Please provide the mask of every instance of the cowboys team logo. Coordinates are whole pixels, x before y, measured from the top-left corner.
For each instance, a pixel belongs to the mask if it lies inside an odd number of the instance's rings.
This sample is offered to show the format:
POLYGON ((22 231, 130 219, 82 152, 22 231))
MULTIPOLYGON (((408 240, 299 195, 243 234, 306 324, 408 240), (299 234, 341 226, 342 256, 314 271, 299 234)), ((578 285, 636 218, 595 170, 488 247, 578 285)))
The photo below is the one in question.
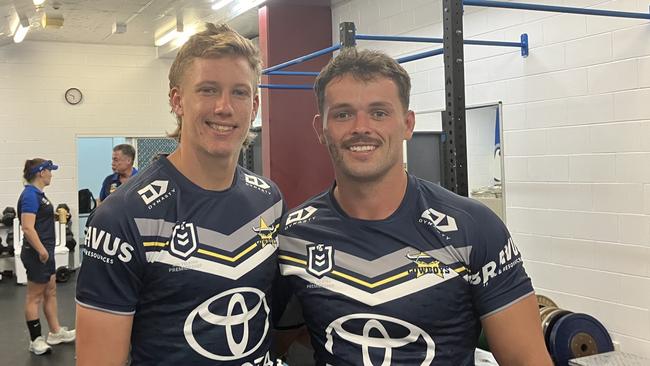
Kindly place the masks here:
POLYGON ((273 247, 277 247, 277 240, 273 237, 279 228, 279 224, 273 225, 269 227, 262 217, 260 217, 260 225, 256 229, 254 226, 253 230, 260 238, 260 242, 262 249, 267 245, 272 245, 273 247))
POLYGON ((193 223, 182 222, 177 224, 174 226, 170 240, 170 253, 182 259, 186 259, 192 255, 196 251, 197 247, 196 231, 193 223))
MULTIPOLYGON (((269 320, 270 310, 264 292, 256 288, 248 287, 241 287, 228 290, 210 298, 201 304, 188 315, 183 327, 185 338, 191 348, 206 358, 217 361, 234 361, 249 356, 258 350, 266 338, 270 324, 269 320), (215 310, 221 312, 215 314, 215 310), (221 334, 225 333, 225 337, 221 334)), ((262 363, 266 365, 264 358, 268 358, 268 355, 261 355, 259 360, 255 360, 257 364, 262 363)))
POLYGON ((399 363, 393 360, 393 354, 401 351, 413 354, 413 347, 409 347, 409 351, 399 349, 415 342, 417 348, 415 350, 422 358, 420 365, 431 365, 435 355, 435 344, 431 336, 415 325, 399 319, 379 314, 360 313, 340 317, 328 325, 325 332, 326 339, 325 348, 332 355, 338 350, 334 349, 342 345, 346 348, 351 349, 345 343, 354 345, 353 349, 361 348, 362 364, 366 366, 380 365, 387 366, 399 363))
POLYGON ((415 274, 417 279, 423 275, 428 274, 433 274, 439 276, 440 278, 444 278, 444 275, 450 273, 450 269, 439 261, 432 257, 428 254, 424 252, 414 253, 416 254, 407 253, 406 257, 414 263, 417 266, 408 272, 415 274))
POLYGON ((312 244, 307 246, 308 256, 308 264, 307 271, 320 279, 324 275, 332 270, 334 262, 333 257, 333 249, 331 245, 317 244, 312 244))

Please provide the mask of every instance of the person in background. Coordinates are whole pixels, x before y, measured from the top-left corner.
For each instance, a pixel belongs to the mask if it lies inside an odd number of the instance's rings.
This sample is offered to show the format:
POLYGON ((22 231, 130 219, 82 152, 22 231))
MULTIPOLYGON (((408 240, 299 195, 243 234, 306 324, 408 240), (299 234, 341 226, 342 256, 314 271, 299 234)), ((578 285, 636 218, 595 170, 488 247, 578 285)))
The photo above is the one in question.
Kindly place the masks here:
POLYGON ((119 187, 132 177, 137 174, 138 170, 133 167, 135 160, 135 151, 134 147, 128 144, 120 144, 113 147, 112 160, 112 167, 113 173, 105 178, 102 184, 98 201, 98 205, 103 201, 119 187))
POLYGON ((52 161, 38 158, 25 161, 23 175, 26 185, 18 200, 18 215, 24 236, 20 257, 26 270, 27 280, 27 290, 25 306, 25 316, 30 336, 29 350, 37 355, 49 353, 52 345, 71 342, 75 341, 75 330, 70 330, 60 325, 58 318, 55 273, 56 268, 54 252, 55 246, 55 223, 53 206, 43 192, 44 188, 50 185, 52 178, 52 171, 59 169, 52 161), (46 339, 42 336, 39 315, 39 308, 41 304, 50 330, 46 339))
POLYGON ((236 165, 242 148, 250 140, 249 131, 259 106, 258 85, 261 71, 260 54, 254 44, 226 25, 207 24, 207 29, 194 35, 180 48, 169 72, 169 102, 177 120, 177 128, 172 135, 180 142, 175 151, 152 162, 147 169, 130 180, 99 207, 89 219, 84 258, 77 281, 77 366, 124 365, 130 350, 132 365, 270 365, 272 290, 278 274, 276 235, 285 204, 275 183, 236 165))
POLYGON ((524 269, 520 254, 505 226, 491 210, 479 203, 409 174, 403 169, 403 142, 411 138, 415 124, 415 113, 409 110, 410 80, 408 73, 392 58, 379 51, 345 49, 321 71, 315 83, 319 112, 313 120, 319 141, 328 148, 334 168, 335 182, 331 188, 304 203, 286 215, 279 236, 281 273, 289 278, 293 291, 301 303, 305 322, 310 333, 317 365, 442 365, 467 366, 475 364, 475 351, 482 326, 498 363, 504 365, 552 365, 542 335, 536 298, 531 282, 524 269))

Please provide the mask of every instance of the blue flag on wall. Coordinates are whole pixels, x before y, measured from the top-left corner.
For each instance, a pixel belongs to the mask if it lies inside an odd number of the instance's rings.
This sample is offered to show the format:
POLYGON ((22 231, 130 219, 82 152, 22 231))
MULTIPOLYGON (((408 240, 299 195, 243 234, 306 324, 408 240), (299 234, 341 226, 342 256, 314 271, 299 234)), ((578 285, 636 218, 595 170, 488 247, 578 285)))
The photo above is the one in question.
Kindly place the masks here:
POLYGON ((494 135, 494 143, 493 166, 493 178, 496 184, 497 183, 501 182, 501 154, 500 131, 500 124, 499 108, 496 109, 496 115, 494 135))

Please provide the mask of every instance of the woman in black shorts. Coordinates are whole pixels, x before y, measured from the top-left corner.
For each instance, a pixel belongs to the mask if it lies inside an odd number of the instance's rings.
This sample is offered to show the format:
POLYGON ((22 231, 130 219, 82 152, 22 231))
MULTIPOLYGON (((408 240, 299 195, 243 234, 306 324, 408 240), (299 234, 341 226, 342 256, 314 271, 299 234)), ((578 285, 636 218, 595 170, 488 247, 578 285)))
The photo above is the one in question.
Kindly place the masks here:
POLYGON ((55 227, 53 206, 43 192, 44 188, 50 184, 52 177, 52 171, 59 168, 49 160, 35 158, 25 162, 23 177, 27 183, 18 201, 18 213, 24 237, 20 256, 26 270, 28 282, 25 309, 25 315, 31 339, 28 350, 38 355, 51 351, 50 345, 75 341, 75 331, 60 326, 57 313, 57 308, 54 255, 55 243, 55 227), (47 340, 41 335, 41 327, 39 317, 39 307, 41 303, 50 329, 47 340))

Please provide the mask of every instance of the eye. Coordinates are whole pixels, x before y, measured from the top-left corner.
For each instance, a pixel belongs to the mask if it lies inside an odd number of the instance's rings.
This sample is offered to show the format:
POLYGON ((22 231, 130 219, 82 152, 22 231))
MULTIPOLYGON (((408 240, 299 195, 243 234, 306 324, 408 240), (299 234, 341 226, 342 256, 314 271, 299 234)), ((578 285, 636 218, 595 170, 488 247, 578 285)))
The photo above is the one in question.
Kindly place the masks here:
POLYGON ((213 87, 200 87, 198 90, 200 94, 207 95, 213 95, 217 93, 217 89, 213 87))
POLYGON ((378 119, 383 119, 387 117, 388 117, 389 114, 386 111, 382 110, 376 110, 372 112, 372 114, 373 118, 378 119))
POLYGON ((250 96, 250 92, 247 89, 243 88, 237 88, 233 90, 233 95, 240 97, 246 97, 250 96))
POLYGON ((350 112, 346 111, 338 111, 333 114, 334 119, 339 120, 345 120, 349 119, 352 115, 350 112))

